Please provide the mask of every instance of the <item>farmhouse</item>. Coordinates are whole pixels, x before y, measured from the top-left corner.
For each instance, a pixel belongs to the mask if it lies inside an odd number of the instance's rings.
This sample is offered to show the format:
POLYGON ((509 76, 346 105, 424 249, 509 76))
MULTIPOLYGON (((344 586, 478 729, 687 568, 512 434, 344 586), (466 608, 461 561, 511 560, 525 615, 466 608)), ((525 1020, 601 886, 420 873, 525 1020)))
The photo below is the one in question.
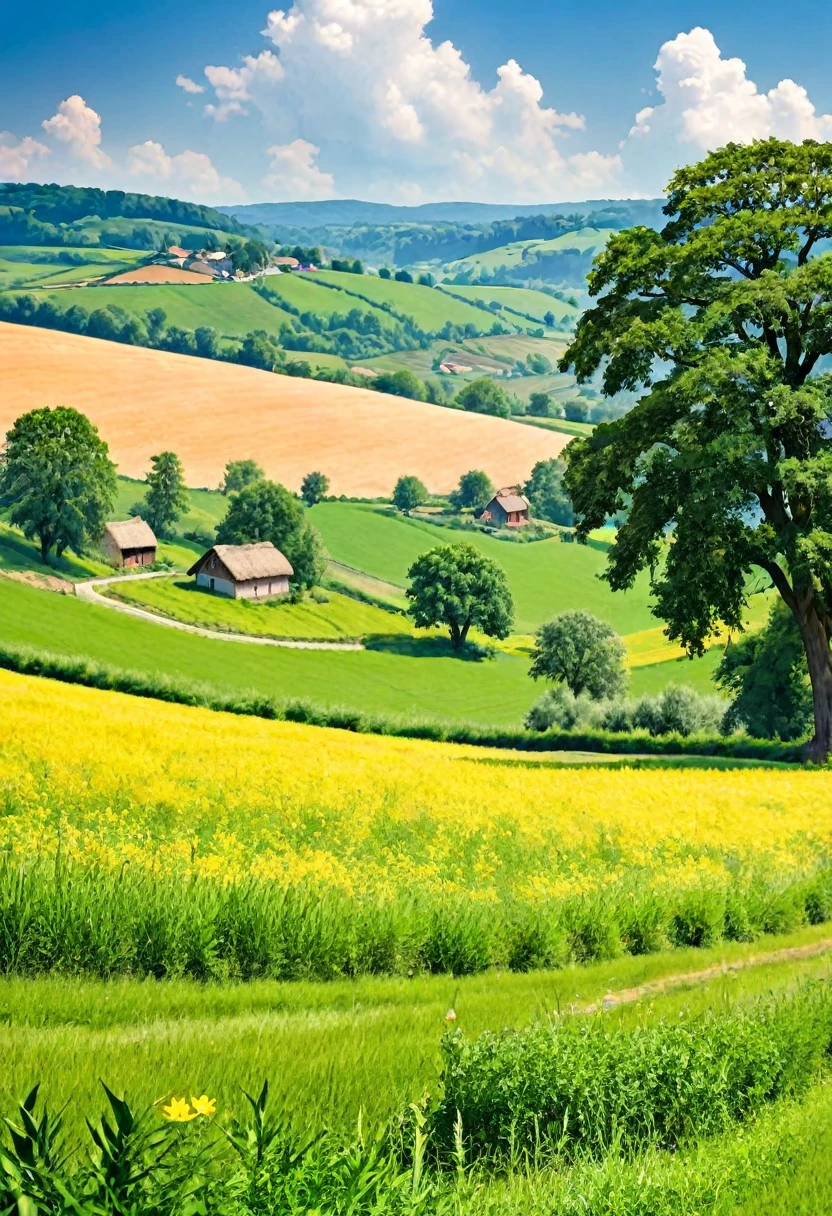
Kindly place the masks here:
POLYGON ((528 501, 518 493, 516 487, 501 488, 486 506, 480 517, 482 522, 489 523, 496 527, 520 527, 528 525, 530 521, 528 501))
POLYGON ((216 545, 206 553, 189 569, 188 573, 195 576, 197 585, 217 594, 244 599, 265 599, 286 595, 289 591, 289 579, 295 571, 284 554, 268 541, 242 545, 216 545))
POLYGON ((141 518, 135 517, 127 521, 107 523, 100 543, 100 547, 108 562, 113 565, 125 567, 146 566, 155 564, 157 553, 157 540, 150 526, 141 518))

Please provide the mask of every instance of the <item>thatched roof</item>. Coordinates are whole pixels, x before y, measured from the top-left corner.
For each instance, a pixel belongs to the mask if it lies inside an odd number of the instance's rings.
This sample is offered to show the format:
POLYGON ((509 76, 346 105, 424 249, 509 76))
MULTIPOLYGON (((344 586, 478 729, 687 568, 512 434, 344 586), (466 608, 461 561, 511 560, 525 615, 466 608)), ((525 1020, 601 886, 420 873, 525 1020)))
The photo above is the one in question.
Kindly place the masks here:
POLYGON ((157 540, 150 526, 142 519, 137 516, 127 521, 107 523, 104 531, 110 536, 121 550, 155 548, 157 544, 157 540))
POLYGON ((189 570, 188 574, 196 574, 203 568, 213 554, 217 556, 235 580, 241 582, 259 578, 290 577, 295 571, 283 553, 269 541, 255 543, 240 545, 216 545, 199 559, 189 570))

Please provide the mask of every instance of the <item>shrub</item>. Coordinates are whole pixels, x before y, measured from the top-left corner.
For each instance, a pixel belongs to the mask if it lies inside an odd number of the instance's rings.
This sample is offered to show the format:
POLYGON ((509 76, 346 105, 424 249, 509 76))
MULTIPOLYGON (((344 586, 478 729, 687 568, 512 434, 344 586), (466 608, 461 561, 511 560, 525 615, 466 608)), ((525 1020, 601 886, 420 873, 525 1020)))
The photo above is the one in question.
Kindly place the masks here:
POLYGON ((623 698, 595 701, 585 694, 574 696, 565 685, 558 685, 548 691, 534 703, 525 719, 526 728, 533 731, 588 729, 620 733, 647 730, 651 736, 675 735, 685 738, 694 735, 715 734, 719 729, 725 715, 725 702, 721 697, 703 695, 688 686, 670 685, 659 694, 633 699, 623 698))
POLYGON ((473 1154, 530 1155, 543 1148, 564 1156, 601 1159, 612 1150, 627 1155, 653 1145, 672 1150, 688 1139, 718 1134, 778 1098, 805 1090, 832 1046, 832 989, 810 984, 787 996, 684 1022, 648 1024, 633 1030, 606 1027, 602 1017, 592 1020, 561 1018, 521 1031, 487 1032, 468 1042, 459 1031, 446 1035, 443 1044, 443 1090, 430 1122, 440 1144, 450 1150, 456 1121, 460 1118, 473 1154))

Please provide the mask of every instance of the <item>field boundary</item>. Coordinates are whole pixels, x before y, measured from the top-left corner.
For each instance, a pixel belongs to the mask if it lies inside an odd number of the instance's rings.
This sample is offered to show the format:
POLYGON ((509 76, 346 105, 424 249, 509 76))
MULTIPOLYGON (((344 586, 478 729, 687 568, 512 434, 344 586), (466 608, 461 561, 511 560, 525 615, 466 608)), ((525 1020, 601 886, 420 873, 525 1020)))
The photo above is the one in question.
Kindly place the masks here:
POLYGON ((133 575, 98 578, 76 583, 76 595, 84 601, 106 607, 149 622, 211 639, 294 649, 314 650, 359 651, 365 649, 360 642, 333 642, 275 638, 209 629, 160 615, 99 594, 100 587, 121 583, 140 581, 170 576, 169 570, 133 575))

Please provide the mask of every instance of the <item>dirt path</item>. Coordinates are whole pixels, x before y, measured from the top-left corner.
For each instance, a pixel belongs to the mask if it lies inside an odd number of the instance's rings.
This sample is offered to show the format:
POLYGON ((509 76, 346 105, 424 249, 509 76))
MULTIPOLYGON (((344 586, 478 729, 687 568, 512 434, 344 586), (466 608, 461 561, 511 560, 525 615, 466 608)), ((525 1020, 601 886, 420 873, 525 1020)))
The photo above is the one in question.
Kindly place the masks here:
POLYGON ((646 997, 689 984, 704 983, 722 976, 759 966, 783 962, 797 961, 813 958, 832 951, 832 937, 800 946, 786 948, 719 964, 701 970, 672 974, 638 986, 607 993, 602 1000, 583 1005, 570 1006, 570 1012, 590 1014, 638 1001, 646 997))
POLYGON ((100 594, 98 588, 122 582, 144 580, 170 576, 169 570, 132 575, 100 578, 75 583, 76 596, 82 599, 127 615, 159 625, 211 639, 238 643, 294 649, 331 651, 359 651, 364 649, 363 644, 356 642, 333 642, 280 639, 212 630, 172 619, 100 594))

